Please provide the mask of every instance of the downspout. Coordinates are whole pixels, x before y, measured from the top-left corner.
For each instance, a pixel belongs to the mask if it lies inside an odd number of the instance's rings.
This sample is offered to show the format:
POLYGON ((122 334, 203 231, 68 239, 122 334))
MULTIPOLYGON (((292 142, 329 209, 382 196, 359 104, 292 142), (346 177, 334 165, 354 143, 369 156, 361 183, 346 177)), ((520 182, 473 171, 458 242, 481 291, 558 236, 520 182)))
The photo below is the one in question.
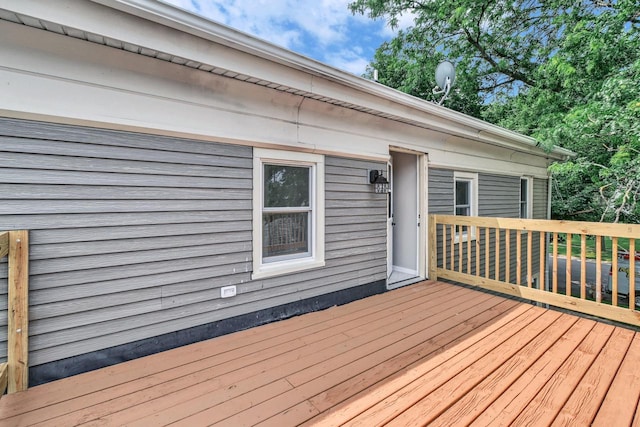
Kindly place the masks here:
MULTIPOLYGON (((551 235, 547 232, 546 239, 546 251, 545 268, 546 272, 545 277, 545 291, 550 291, 549 257, 549 253, 551 242, 551 235)), ((547 204, 547 220, 551 220, 551 205, 552 197, 553 179, 550 173, 548 179, 547 204)), ((549 308, 548 303, 545 307, 549 308)))

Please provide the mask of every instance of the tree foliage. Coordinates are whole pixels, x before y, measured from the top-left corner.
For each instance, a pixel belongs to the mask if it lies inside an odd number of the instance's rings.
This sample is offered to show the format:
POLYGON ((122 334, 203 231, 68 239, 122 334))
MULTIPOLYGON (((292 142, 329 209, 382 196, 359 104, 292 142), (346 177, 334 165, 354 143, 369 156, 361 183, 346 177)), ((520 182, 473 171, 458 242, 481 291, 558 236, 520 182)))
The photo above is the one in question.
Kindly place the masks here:
POLYGON ((426 99, 432 99, 433 73, 436 63, 446 57, 456 63, 458 74, 456 91, 447 106, 537 138, 545 146, 559 145, 577 152, 576 159, 552 167, 555 179, 553 211, 557 218, 640 222, 640 128, 640 3, 636 0, 518 0, 507 2, 500 0, 453 0, 445 2, 426 0, 355 0, 350 6, 353 12, 388 19, 393 26, 403 14, 410 13, 415 17, 414 26, 399 33, 397 37, 379 48, 370 67, 380 70, 380 82, 426 99))

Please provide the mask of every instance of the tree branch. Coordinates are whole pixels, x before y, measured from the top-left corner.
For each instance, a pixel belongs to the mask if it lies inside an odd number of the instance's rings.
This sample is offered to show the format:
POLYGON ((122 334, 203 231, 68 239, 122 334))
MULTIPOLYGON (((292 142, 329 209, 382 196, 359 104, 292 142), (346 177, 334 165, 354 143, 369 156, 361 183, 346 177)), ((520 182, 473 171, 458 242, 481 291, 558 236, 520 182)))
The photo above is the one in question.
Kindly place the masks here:
POLYGON ((471 33, 466 29, 462 29, 465 33, 467 40, 480 54, 481 58, 490 63, 497 72, 501 73, 520 81, 529 86, 535 86, 536 82, 528 78, 524 75, 518 71, 512 70, 503 69, 495 60, 479 42, 478 40, 474 39, 471 33))

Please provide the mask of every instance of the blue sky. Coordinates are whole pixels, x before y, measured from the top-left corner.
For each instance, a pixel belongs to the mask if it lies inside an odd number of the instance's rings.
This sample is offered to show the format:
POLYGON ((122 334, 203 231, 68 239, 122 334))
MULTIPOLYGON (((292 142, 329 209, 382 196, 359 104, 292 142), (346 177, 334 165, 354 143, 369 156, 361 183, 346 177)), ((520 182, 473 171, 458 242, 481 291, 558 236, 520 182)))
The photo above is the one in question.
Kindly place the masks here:
MULTIPOLYGON (((377 47, 394 36, 395 31, 388 27, 385 20, 374 21, 363 15, 352 15, 348 8, 349 0, 162 0, 166 2, 273 43, 340 69, 360 76, 372 58, 377 47)), ((412 24, 412 17, 408 15, 400 19, 400 29, 412 24)))

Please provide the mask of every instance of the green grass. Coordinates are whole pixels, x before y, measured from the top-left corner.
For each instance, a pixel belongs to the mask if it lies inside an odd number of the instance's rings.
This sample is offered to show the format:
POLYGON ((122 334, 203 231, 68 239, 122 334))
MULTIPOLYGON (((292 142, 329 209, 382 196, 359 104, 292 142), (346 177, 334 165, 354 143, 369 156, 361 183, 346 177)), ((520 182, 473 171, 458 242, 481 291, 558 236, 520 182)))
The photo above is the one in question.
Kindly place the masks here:
MULTIPOLYGON (((596 259, 596 238, 592 236, 588 236, 586 240, 586 257, 589 259, 596 259)), ((602 249, 602 261, 612 261, 612 239, 609 237, 605 237, 605 243, 602 249)), ((581 235, 572 235, 571 252, 572 257, 578 256, 579 257, 581 253, 581 235)), ((618 250, 629 250, 629 238, 618 238, 618 250)), ((567 249, 566 239, 563 241, 558 243, 558 255, 566 255, 567 249)), ((553 241, 551 247, 551 252, 553 249, 553 241)), ((640 249, 636 245, 636 250, 640 249)))

